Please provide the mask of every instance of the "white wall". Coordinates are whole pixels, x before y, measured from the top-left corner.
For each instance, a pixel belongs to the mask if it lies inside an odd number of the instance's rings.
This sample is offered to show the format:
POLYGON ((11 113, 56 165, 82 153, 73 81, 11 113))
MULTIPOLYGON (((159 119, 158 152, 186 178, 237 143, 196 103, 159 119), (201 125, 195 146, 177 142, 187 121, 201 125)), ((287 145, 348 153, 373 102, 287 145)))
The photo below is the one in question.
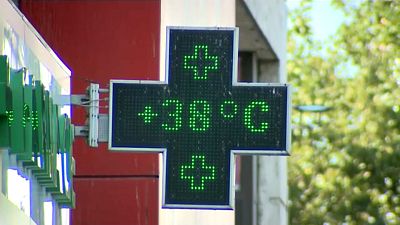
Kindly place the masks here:
POLYGON ((160 61, 160 75, 161 80, 164 80, 165 70, 165 57, 166 35, 166 26, 196 26, 229 27, 235 26, 235 0, 193 0, 161 0, 161 16, 160 61))
POLYGON ((243 0, 246 4, 257 23, 260 28, 277 56, 280 62, 280 73, 279 82, 286 82, 286 43, 287 21, 287 7, 284 0, 243 0))
POLYGON ((10 225, 14 224, 23 225, 36 225, 36 223, 16 206, 7 199, 4 195, 0 193, 0 225, 10 225))
POLYGON ((243 0, 246 4, 251 13, 270 44, 272 48, 277 55, 280 60, 284 60, 286 57, 286 46, 287 18, 287 8, 284 0, 243 0))

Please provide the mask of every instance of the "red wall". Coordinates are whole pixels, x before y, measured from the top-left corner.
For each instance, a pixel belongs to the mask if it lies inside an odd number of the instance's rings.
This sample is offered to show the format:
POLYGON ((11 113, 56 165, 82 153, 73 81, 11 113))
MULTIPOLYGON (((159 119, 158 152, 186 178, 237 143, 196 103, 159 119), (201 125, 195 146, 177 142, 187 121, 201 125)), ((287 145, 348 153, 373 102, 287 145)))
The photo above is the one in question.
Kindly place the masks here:
MULTIPOLYGON (((21 10, 62 60, 72 71, 72 85, 71 89, 73 94, 83 94, 90 80, 100 84, 100 88, 107 88, 110 79, 144 79, 159 80, 159 73, 160 4, 159 0, 104 0, 100 1, 86 0, 21 0, 20 5, 21 10)), ((76 207, 72 212, 72 225, 94 224, 98 225, 105 224, 158 224, 158 155, 154 154, 116 153, 108 150, 106 144, 101 144, 99 148, 91 148, 87 146, 83 138, 76 138, 74 145, 74 155, 76 162, 76 173, 74 185, 77 198, 76 207)), ((73 107, 72 121, 76 125, 83 125, 85 120, 85 109, 78 107, 73 107)), ((103 108, 100 113, 108 113, 108 110, 103 108)), ((102 102, 103 107, 109 102, 102 102)))

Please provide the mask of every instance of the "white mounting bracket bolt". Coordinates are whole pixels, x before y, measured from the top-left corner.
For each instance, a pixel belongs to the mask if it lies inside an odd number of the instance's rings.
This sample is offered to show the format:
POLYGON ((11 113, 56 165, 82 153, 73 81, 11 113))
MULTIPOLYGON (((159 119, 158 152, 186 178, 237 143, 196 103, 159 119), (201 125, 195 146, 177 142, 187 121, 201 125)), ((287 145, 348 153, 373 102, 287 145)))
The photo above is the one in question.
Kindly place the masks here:
POLYGON ((89 100, 89 105, 88 103, 89 111, 89 119, 88 117, 89 122, 88 127, 89 125, 88 145, 92 147, 98 147, 99 129, 99 109, 100 105, 99 100, 100 102, 99 95, 99 84, 95 84, 91 83, 88 90, 89 100))

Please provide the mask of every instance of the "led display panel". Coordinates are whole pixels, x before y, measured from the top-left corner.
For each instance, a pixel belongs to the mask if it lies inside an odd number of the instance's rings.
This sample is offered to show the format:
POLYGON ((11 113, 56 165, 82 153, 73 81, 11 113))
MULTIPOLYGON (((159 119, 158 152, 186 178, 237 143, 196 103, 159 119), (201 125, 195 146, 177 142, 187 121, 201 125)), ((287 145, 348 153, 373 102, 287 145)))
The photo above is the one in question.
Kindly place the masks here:
POLYGON ((197 208, 230 209, 233 204, 233 187, 232 164, 233 154, 287 155, 289 143, 288 112, 289 99, 288 86, 282 84, 238 83, 236 77, 238 32, 237 28, 217 28, 209 29, 170 27, 167 32, 166 82, 126 80, 111 80, 110 123, 110 132, 109 149, 114 150, 125 150, 147 152, 162 152, 164 156, 164 174, 163 207, 176 208, 197 208))

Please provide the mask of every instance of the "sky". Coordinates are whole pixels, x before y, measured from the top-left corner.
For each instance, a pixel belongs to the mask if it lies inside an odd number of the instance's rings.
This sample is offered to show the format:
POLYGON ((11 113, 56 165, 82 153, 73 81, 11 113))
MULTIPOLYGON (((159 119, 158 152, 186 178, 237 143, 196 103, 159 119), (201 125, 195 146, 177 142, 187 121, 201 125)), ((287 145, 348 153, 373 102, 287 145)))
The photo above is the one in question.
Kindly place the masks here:
MULTIPOLYGON (((330 4, 331 0, 314 0, 312 6, 310 13, 311 19, 311 26, 314 39, 318 41, 324 42, 328 44, 333 42, 327 42, 332 35, 333 39, 337 30, 346 18, 343 12, 335 8, 330 4)), ((343 74, 339 72, 335 75, 349 78, 355 75, 357 71, 357 67, 348 62, 341 65, 342 70, 345 71, 343 74)), ((302 0, 287 0, 287 4, 290 14, 290 10, 297 7, 302 0)), ((351 3, 355 5, 360 4, 361 0, 352 0, 351 3)))
MULTIPOLYGON (((343 13, 341 11, 337 10, 330 5, 330 0, 314 0, 313 5, 311 12, 311 25, 315 39, 322 41, 327 40, 330 36, 334 35, 336 31, 345 18, 343 13)), ((287 0, 287 5, 289 10, 298 6, 301 0, 287 0)))

